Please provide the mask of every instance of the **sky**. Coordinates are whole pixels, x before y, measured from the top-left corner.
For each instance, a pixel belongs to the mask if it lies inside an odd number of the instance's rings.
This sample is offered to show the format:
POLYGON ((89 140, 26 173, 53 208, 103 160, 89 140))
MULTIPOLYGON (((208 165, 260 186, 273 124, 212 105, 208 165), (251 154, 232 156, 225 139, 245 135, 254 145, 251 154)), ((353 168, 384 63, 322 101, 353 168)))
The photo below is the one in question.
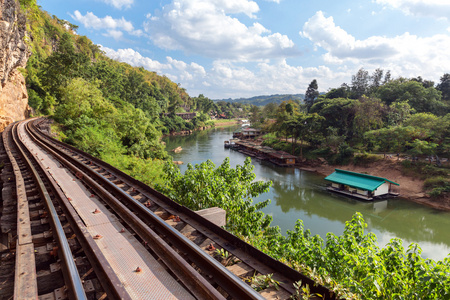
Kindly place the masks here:
POLYGON ((393 78, 402 77, 410 78, 420 76, 424 79, 438 83, 441 76, 450 71, 450 0, 264 0, 38 0, 38 4, 47 12, 78 26, 77 34, 87 36, 111 58, 164 75, 185 88, 192 98, 202 94, 211 99, 250 97, 260 95, 304 93, 313 79, 317 80, 320 92, 324 92, 349 82, 361 67, 372 74, 375 69, 390 70, 393 78))

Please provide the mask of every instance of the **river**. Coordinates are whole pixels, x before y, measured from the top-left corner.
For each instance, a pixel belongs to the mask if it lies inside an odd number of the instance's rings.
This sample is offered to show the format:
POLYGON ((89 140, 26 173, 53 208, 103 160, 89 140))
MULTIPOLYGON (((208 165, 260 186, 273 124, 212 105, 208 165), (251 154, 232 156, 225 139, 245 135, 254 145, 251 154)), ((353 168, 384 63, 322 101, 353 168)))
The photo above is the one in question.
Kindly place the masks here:
MULTIPOLYGON (((297 219, 303 220, 304 227, 311 230, 312 235, 318 234, 325 239, 328 231, 338 235, 343 233, 346 221, 350 220, 355 212, 361 212, 368 225, 367 230, 376 234, 379 245, 383 246, 395 237, 402 238, 405 249, 412 242, 419 244, 423 251, 421 256, 438 260, 445 258, 450 252, 450 213, 437 210, 398 198, 372 202, 364 202, 335 194, 327 191, 324 176, 314 173, 293 168, 286 168, 278 167, 270 163, 252 160, 257 180, 271 180, 273 184, 269 192, 261 195, 253 201, 258 202, 271 198, 271 203, 262 211, 273 216, 272 225, 278 225, 284 233, 293 228, 297 219)), ((217 166, 221 164, 225 158, 229 156, 231 166, 242 165, 246 156, 236 151, 223 148, 223 142, 231 138, 233 130, 237 127, 223 127, 197 132, 188 136, 173 136, 165 138, 166 147, 174 160, 180 160, 185 163, 179 167, 183 173, 187 169, 187 163, 198 164, 209 159, 217 166), (169 151, 179 146, 184 149, 179 153, 169 151)))

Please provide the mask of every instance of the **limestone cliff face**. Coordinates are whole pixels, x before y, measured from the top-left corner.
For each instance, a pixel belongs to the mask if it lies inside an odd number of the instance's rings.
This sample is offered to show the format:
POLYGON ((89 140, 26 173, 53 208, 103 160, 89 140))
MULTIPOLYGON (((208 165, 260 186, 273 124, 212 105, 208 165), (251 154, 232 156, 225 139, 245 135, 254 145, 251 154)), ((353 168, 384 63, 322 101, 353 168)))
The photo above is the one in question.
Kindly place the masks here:
POLYGON ((18 1, 14 0, 0 0, 0 132, 10 123, 15 121, 24 119, 29 116, 30 108, 28 105, 28 96, 23 75, 16 69, 20 67, 25 67, 28 59, 31 54, 29 47, 23 42, 26 35, 26 18, 20 11, 20 7, 18 1))

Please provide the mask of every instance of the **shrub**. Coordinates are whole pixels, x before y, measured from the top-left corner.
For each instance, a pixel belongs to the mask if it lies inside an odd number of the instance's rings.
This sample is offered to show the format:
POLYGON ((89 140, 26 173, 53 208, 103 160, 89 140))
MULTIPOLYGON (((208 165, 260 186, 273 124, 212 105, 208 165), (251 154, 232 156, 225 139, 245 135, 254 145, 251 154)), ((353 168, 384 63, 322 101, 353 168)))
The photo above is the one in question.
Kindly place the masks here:
POLYGON ((438 177, 434 177, 426 179, 424 183, 424 187, 428 190, 430 190, 429 195, 436 198, 444 195, 448 193, 450 193, 450 181, 447 177, 439 176, 438 177))
POLYGON ((354 156, 353 161, 355 165, 362 166, 367 166, 379 160, 381 160, 381 157, 377 155, 373 154, 361 153, 363 154, 358 154, 354 156))

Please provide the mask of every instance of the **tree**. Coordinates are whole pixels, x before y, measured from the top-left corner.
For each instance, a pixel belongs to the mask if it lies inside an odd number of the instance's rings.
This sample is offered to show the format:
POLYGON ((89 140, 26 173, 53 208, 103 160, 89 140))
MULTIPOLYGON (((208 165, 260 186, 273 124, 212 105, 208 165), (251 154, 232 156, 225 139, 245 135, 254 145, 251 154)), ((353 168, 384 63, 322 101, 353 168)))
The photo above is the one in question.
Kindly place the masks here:
POLYGON ((209 114, 214 107, 214 102, 208 98, 203 95, 204 94, 199 94, 199 96, 193 98, 194 105, 196 106, 197 111, 199 111, 206 114, 209 114))
POLYGON ((379 86, 381 86, 382 82, 381 82, 383 74, 383 70, 379 68, 377 68, 373 73, 371 77, 370 76, 371 82, 370 88, 372 94, 379 86))
POLYGON ((398 78, 400 79, 393 80, 377 89, 377 96, 388 105, 390 105, 394 102, 408 101, 409 105, 418 112, 431 112, 438 115, 444 115, 449 109, 448 105, 447 105, 441 101, 441 96, 438 90, 433 87, 426 88, 420 83, 416 81, 403 78, 398 78))
POLYGON ((81 78, 75 78, 61 91, 62 95, 60 100, 60 104, 56 110, 55 117, 60 123, 68 123, 69 120, 74 120, 84 115, 90 118, 104 119, 109 114, 115 113, 115 108, 107 101, 103 97, 102 93, 94 82, 89 82, 81 78))
POLYGON ((310 111, 312 113, 316 112, 320 115, 325 118, 324 122, 324 128, 332 127, 340 129, 339 130, 338 134, 346 138, 350 138, 353 134, 353 122, 355 115, 355 106, 358 100, 342 98, 328 99, 319 99, 312 107, 310 111))
MULTIPOLYGON (((434 152, 437 146, 437 144, 430 142, 424 141, 419 139, 415 139, 411 144, 411 148, 409 151, 413 156, 426 155, 430 155, 430 156, 435 153, 434 152)), ((431 159, 430 162, 431 164, 431 159)))
POLYGON ((386 152, 392 150, 396 145, 397 141, 394 136, 392 128, 380 128, 382 129, 367 131, 364 135, 365 139, 366 139, 371 143, 378 146, 379 150, 383 152, 384 157, 386 156, 386 152))
POLYGON ((334 88, 328 91, 324 96, 324 98, 330 99, 339 98, 348 98, 349 94, 349 91, 348 86, 342 86, 339 88, 334 88))
POLYGON ((410 80, 415 81, 423 85, 424 88, 427 88, 434 87, 434 82, 430 80, 424 80, 421 76, 417 76, 419 77, 413 78, 410 80))
POLYGON ((193 210, 197 210, 215 206, 223 208, 227 211, 227 229, 234 233, 242 234, 246 236, 258 234, 268 228, 273 218, 259 211, 259 210, 270 204, 270 199, 256 204, 252 204, 252 198, 268 191, 272 183, 271 182, 255 181, 256 176, 253 172, 253 168, 250 157, 246 159, 243 166, 237 165, 234 169, 230 167, 229 158, 226 158, 221 165, 217 168, 211 160, 196 165, 188 164, 187 169, 183 176, 178 167, 171 164, 166 164, 166 186, 156 186, 162 192, 179 203, 193 210))
POLYGON ((403 101, 399 102, 393 102, 389 107, 387 117, 387 122, 386 122, 388 126, 401 125, 404 121, 410 117, 411 113, 415 112, 408 103, 408 101, 403 101))
POLYGON ((264 119, 261 115, 261 108, 255 105, 251 105, 250 113, 250 117, 249 119, 252 126, 257 126, 263 122, 264 120, 264 119))
POLYGON ((44 62, 44 66, 40 71, 39 76, 45 90, 58 99, 61 97, 61 91, 68 83, 73 78, 80 77, 84 77, 88 69, 89 57, 83 53, 77 52, 73 44, 73 41, 71 37, 68 33, 64 33, 60 39, 57 50, 52 53, 44 62))
POLYGON ((450 75, 449 73, 445 73, 440 79, 440 83, 437 85, 437 89, 442 92, 442 99, 448 101, 450 101, 450 75))
POLYGON ((383 81, 383 85, 387 84, 388 83, 392 80, 391 77, 391 73, 389 69, 385 74, 384 80, 383 81))
POLYGON ((362 137, 365 132, 370 130, 377 129, 381 127, 383 123, 383 116, 385 112, 384 106, 380 100, 376 98, 368 98, 364 96, 356 102, 354 107, 355 111, 354 123, 355 131, 356 135, 362 137))
POLYGON ((353 99, 357 99, 368 92, 369 84, 370 77, 368 71, 364 70, 364 68, 362 68, 358 70, 357 74, 353 75, 352 78, 351 87, 352 97, 353 99))
POLYGON ((316 79, 314 79, 309 85, 306 91, 305 96, 305 101, 304 99, 306 106, 308 114, 309 112, 309 111, 312 106, 319 95, 318 86, 316 79))
POLYGON ((267 118, 276 118, 276 112, 278 107, 279 106, 275 103, 272 102, 265 105, 262 111, 263 116, 264 116, 267 118))

